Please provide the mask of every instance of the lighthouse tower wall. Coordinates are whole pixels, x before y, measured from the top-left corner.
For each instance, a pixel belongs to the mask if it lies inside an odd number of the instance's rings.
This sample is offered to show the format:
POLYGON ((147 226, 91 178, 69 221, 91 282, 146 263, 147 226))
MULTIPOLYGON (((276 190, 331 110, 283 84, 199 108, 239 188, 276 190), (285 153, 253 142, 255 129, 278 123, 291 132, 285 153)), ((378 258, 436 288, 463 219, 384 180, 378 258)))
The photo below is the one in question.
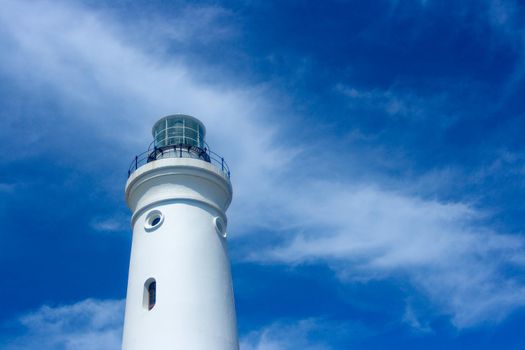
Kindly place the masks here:
POLYGON ((131 175, 126 186, 126 200, 133 213, 132 218, 133 233, 123 337, 123 350, 155 349, 238 350, 238 340, 230 265, 227 249, 225 212, 231 201, 232 189, 229 179, 220 169, 202 160, 187 158, 166 158, 147 163, 131 175), (154 281, 154 291, 150 290, 154 281))

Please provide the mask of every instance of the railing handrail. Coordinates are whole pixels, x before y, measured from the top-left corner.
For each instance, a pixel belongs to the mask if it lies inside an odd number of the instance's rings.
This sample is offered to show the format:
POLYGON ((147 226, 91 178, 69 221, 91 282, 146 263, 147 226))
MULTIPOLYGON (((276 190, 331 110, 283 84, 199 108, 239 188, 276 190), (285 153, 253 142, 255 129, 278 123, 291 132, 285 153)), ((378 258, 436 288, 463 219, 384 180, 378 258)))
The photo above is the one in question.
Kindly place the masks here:
POLYGON ((204 148, 189 144, 180 144, 157 147, 155 145, 155 141, 153 141, 148 148, 148 150, 135 156, 130 165, 128 171, 128 178, 136 170, 140 167, 152 161, 165 158, 189 158, 198 159, 216 165, 229 179, 231 174, 229 168, 229 167, 223 157, 209 149, 208 145, 203 141, 204 148))

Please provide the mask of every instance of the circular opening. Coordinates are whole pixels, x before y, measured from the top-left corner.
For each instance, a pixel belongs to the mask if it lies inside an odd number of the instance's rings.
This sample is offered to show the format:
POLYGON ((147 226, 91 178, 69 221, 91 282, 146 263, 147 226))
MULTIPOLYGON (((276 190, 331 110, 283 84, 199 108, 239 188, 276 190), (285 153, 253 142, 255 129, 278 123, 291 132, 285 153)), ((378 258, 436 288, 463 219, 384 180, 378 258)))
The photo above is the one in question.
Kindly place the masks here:
POLYGON ((145 222, 145 227, 146 231, 151 231, 157 228, 162 224, 163 220, 163 216, 161 212, 157 210, 154 210, 147 215, 145 222))
POLYGON ((151 225, 152 226, 156 226, 159 222, 160 224, 160 218, 161 220, 160 216, 157 216, 152 220, 151 225))
POLYGON ((215 227, 217 231, 222 237, 226 237, 227 236, 225 224, 223 220, 219 217, 215 217, 214 219, 215 227))

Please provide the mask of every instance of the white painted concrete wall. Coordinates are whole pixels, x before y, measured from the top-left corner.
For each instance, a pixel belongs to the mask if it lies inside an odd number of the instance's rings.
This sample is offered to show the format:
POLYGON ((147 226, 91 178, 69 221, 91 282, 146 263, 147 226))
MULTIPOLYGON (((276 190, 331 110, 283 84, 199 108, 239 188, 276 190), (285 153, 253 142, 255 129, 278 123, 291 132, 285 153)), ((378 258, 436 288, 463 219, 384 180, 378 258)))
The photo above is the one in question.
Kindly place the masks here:
POLYGON ((200 160, 184 158, 159 159, 143 166, 130 176, 126 188, 126 200, 133 213, 132 220, 133 233, 122 348, 126 350, 164 349, 211 350, 238 350, 238 341, 230 265, 226 238, 217 233, 214 218, 219 217, 226 223, 225 212, 231 201, 232 191, 229 179, 215 166, 200 160), (143 302, 145 282, 150 278, 156 278, 157 298, 155 307, 150 311, 143 302), (146 216, 153 210, 161 211, 164 220, 158 228, 149 232, 145 228, 146 216))

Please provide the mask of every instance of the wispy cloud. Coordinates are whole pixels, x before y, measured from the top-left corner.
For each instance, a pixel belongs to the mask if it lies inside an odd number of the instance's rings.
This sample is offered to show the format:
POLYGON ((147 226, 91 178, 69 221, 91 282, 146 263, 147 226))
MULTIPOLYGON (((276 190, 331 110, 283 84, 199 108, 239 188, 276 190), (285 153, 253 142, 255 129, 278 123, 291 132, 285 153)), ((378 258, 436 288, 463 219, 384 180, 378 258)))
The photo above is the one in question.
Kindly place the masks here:
POLYGON ((371 90, 361 89, 340 83, 335 85, 334 90, 347 98, 346 104, 351 109, 358 108, 365 111, 374 112, 381 111, 382 115, 386 115, 394 119, 407 119, 414 122, 421 121, 445 124, 450 124, 450 119, 458 116, 445 111, 452 107, 447 105, 449 102, 450 94, 444 91, 440 91, 431 96, 421 96, 415 91, 406 88, 404 89, 393 86, 385 90, 376 88, 371 90))
MULTIPOLYGON (((103 300, 87 299, 73 304, 53 307, 49 306, 43 306, 36 310, 25 314, 8 323, 9 328, 17 331, 0 337, 0 350, 17 350, 34 349, 38 343, 38 349, 47 350, 103 350, 121 349, 122 326, 124 311, 124 300, 103 300)), ((338 323, 330 320, 312 318, 299 320, 283 320, 277 321, 260 329, 251 331, 244 335, 240 341, 240 349, 245 350, 290 350, 294 349, 323 350, 332 348, 326 343, 327 340, 352 338, 352 341, 357 342, 369 335, 370 331, 359 324, 338 323)))
MULTIPOLYGON (((292 320, 285 320, 277 321, 258 330, 251 331, 241 339, 240 346, 242 350, 292 350, 296 349, 317 350, 326 350, 334 348, 328 343, 334 339, 345 338, 351 338, 352 342, 356 342, 370 335, 370 331, 358 324, 338 323, 323 319, 312 319, 292 320)), ((348 346, 348 339, 346 343, 348 346)))
POLYGON ((129 229, 129 222, 128 224, 129 218, 127 217, 112 217, 110 218, 96 218, 91 221, 91 226, 94 230, 104 232, 119 232, 124 231, 129 229))
POLYGON ((407 302, 405 308, 405 312, 403 317, 403 321, 408 325, 409 325, 411 329, 421 334, 431 333, 432 329, 429 324, 425 320, 421 320, 417 313, 409 302, 407 302))
MULTIPOLYGON (((79 166, 91 165, 96 168, 101 165, 84 162, 95 154, 105 154, 105 159, 122 159, 122 148, 129 152, 130 158, 147 147, 150 127, 157 117, 176 112, 186 112, 199 116, 206 124, 209 131, 209 142, 215 150, 228 155, 227 159, 235 170, 234 178, 238 202, 243 202, 246 194, 255 187, 262 187, 261 192, 265 191, 265 178, 278 171, 294 152, 284 152, 285 142, 280 146, 274 143, 279 128, 263 87, 243 86, 225 87, 226 83, 201 83, 194 78, 205 71, 207 67, 192 67, 183 63, 184 53, 172 56, 156 51, 152 54, 147 50, 151 44, 146 37, 135 37, 132 43, 122 33, 127 30, 118 22, 79 6, 62 3, 35 2, 21 3, 9 2, 0 16, 0 26, 4 31, 0 44, 12 54, 2 62, 1 69, 16 82, 30 82, 25 88, 35 95, 41 95, 41 91, 51 94, 64 108, 64 112, 53 117, 34 115, 29 117, 38 118, 38 123, 28 123, 27 128, 10 130, 5 134, 26 137, 19 132, 30 134, 36 145, 45 137, 45 147, 37 148, 42 152, 54 146, 66 151, 71 162, 81 160, 79 166), (66 143, 75 141, 79 136, 86 137, 91 146, 67 150, 66 143), (267 122, 274 119, 273 125, 267 122)), ((171 23, 173 30, 191 21, 195 26, 193 13, 187 10, 180 13, 189 17, 178 17, 171 23)), ((182 35, 189 44, 193 38, 186 33, 182 35)), ((200 13, 209 10, 192 8, 200 13)), ((221 12, 214 8, 208 12, 221 12)))
POLYGON ((311 333, 318 327, 315 320, 303 320, 291 325, 289 324, 276 323, 258 331, 254 331, 245 336, 241 341, 240 347, 244 350, 290 350, 299 348, 303 349, 314 350, 329 349, 321 344, 315 344, 308 339, 311 333))
POLYGON ((6 335, 0 338, 0 347, 4 350, 21 350, 28 349, 56 350, 60 349, 67 350, 79 350, 120 349, 124 305, 123 301, 115 300, 100 300, 88 299, 74 304, 54 307, 44 306, 33 312, 23 315, 10 326, 18 330, 18 336, 6 335))
POLYGON ((279 208, 288 223, 296 223, 295 232, 290 240, 251 255, 250 259, 263 262, 282 262, 296 264, 307 262, 324 261, 334 269, 342 280, 347 282, 394 276, 408 279, 438 305, 442 307, 442 312, 450 315, 457 327, 466 327, 489 321, 500 321, 511 311, 525 304, 525 288, 520 278, 504 275, 505 268, 525 270, 523 262, 524 239, 520 236, 499 234, 485 227, 482 223, 483 214, 471 206, 461 203, 442 203, 438 201, 426 200, 376 188, 324 182, 308 183, 307 190, 284 201, 288 206, 279 208))

